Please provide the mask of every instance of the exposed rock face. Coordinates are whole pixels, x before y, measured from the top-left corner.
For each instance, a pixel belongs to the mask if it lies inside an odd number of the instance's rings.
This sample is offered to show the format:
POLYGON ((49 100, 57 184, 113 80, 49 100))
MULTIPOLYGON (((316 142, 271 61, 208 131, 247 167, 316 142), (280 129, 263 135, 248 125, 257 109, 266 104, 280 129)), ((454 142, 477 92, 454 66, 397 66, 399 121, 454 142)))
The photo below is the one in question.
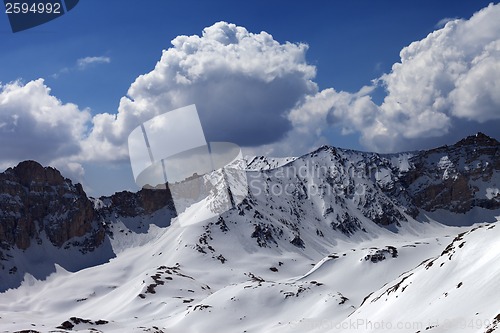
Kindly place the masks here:
POLYGON ((4 173, 0 173, 0 248, 6 249, 15 246, 21 249, 26 249, 34 242, 41 244, 43 233, 54 246, 61 247, 71 239, 71 246, 79 246, 81 251, 85 252, 92 251, 104 242, 106 231, 104 222, 111 212, 124 217, 134 217, 140 215, 148 215, 166 206, 170 206, 174 210, 169 190, 162 190, 144 189, 136 193, 124 191, 101 199, 110 202, 106 205, 96 206, 92 200, 88 198, 80 184, 73 184, 70 180, 63 177, 58 170, 50 167, 44 167, 34 161, 20 162, 16 167, 7 169, 4 173))
POLYGON ((87 197, 80 184, 74 185, 69 179, 65 179, 56 169, 49 167, 44 168, 39 163, 32 161, 26 161, 13 168, 9 168, 5 172, 0 174, 0 241, 4 246, 16 246, 21 249, 27 249, 32 241, 41 242, 41 234, 45 233, 50 242, 56 246, 60 247, 68 240, 77 237, 87 236, 96 247, 103 241, 105 232, 102 225, 95 221, 95 214, 92 203, 87 197))
POLYGON ((102 207, 97 207, 97 212, 105 218, 107 214, 114 213, 120 216, 127 217, 135 217, 141 215, 149 215, 162 208, 168 207, 175 213, 175 209, 170 191, 167 186, 167 189, 147 189, 145 188, 135 193, 127 191, 118 192, 108 197, 102 197, 98 200, 102 202, 107 202, 107 204, 102 207))
POLYGON ((464 213, 475 207, 480 207, 490 209, 500 209, 500 197, 497 192, 488 193, 488 187, 492 192, 498 184, 500 172, 500 143, 496 140, 480 133, 462 140, 452 146, 445 146, 420 153, 410 160, 414 166, 402 177, 408 188, 409 194, 413 199, 416 206, 427 211, 433 211, 437 209, 443 209, 458 213, 464 213))

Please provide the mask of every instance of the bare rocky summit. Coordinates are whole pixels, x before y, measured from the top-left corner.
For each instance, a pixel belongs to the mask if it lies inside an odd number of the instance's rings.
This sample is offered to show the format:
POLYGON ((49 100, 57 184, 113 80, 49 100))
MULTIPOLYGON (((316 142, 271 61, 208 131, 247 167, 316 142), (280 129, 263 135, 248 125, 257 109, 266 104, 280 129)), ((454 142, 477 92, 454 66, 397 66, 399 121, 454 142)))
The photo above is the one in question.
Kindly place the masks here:
POLYGON ((86 236, 90 238, 96 246, 103 242, 105 232, 102 225, 96 222, 96 215, 92 203, 86 195, 80 184, 74 184, 68 179, 63 177, 58 170, 50 167, 44 167, 34 161, 24 161, 0 174, 0 241, 3 246, 16 246, 20 249, 27 249, 33 241, 41 243, 42 232, 54 246, 60 247, 70 239, 86 236))

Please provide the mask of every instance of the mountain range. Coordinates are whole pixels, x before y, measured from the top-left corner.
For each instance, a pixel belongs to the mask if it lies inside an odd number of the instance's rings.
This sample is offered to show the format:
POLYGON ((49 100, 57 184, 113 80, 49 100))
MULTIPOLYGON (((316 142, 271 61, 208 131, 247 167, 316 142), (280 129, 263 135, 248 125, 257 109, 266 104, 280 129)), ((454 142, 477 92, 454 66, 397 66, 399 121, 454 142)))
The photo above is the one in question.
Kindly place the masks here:
POLYGON ((181 212, 175 204, 170 190, 143 189, 136 193, 124 191, 100 198, 89 198, 80 184, 74 184, 54 168, 45 167, 34 161, 24 161, 0 174, 0 332, 349 332, 490 332, 500 331, 500 233, 500 142, 478 132, 454 144, 429 150, 391 154, 369 153, 324 146, 304 156, 287 158, 247 157, 244 162, 246 182, 222 183, 219 171, 201 177, 211 187, 205 199, 181 212), (229 210, 221 212, 228 186, 233 190, 244 185, 248 194, 229 210))

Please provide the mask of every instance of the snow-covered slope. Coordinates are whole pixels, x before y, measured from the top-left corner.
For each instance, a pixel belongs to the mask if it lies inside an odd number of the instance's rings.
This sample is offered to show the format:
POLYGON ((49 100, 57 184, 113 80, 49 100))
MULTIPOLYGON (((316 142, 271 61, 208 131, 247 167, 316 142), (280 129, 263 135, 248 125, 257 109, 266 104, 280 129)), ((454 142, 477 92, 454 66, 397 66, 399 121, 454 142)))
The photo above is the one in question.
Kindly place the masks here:
POLYGON ((500 302, 498 298, 500 294, 500 229, 496 224, 488 225, 483 224, 457 235, 439 255, 423 261, 419 266, 403 274, 369 296, 360 307, 338 326, 349 328, 349 323, 363 323, 357 328, 367 332, 380 331, 383 322, 387 331, 391 325, 400 332, 428 331, 433 332, 493 332, 500 329, 500 302))
MULTIPOLYGON (((329 254, 312 256, 292 248, 262 248, 250 241, 237 243, 236 224, 223 225, 213 221, 205 225, 201 223, 187 228, 172 226, 166 232, 152 224, 147 234, 119 233, 113 245, 118 255, 108 263, 71 273, 59 267, 57 273, 49 276, 46 281, 40 281, 28 276, 21 287, 9 290, 1 295, 0 316, 0 327, 8 332, 24 329, 34 329, 40 332, 50 332, 68 320, 74 326, 71 330, 86 332, 93 328, 106 332, 197 332, 203 329, 220 332, 302 332, 317 329, 322 332, 356 315, 372 314, 375 321, 378 317, 377 313, 360 305, 365 297, 375 291, 370 300, 398 282, 398 276, 412 269, 429 258, 439 258, 431 268, 448 259, 439 255, 453 243, 460 250, 460 243, 454 241, 458 233, 472 228, 446 227, 436 223, 416 224, 414 228, 408 225, 397 234, 379 227, 378 233, 364 239, 355 237, 338 240, 330 248, 329 254), (198 252, 198 233, 207 234, 207 253, 198 252), (72 317, 89 320, 93 323, 77 323, 72 317), (101 320, 109 323, 96 326, 101 320)), ((450 271, 443 272, 450 275, 450 282, 434 293, 449 292, 448 284, 462 282, 474 291, 473 279, 482 279, 489 270, 488 266, 474 266, 468 271, 465 263, 461 272, 469 276, 456 275, 452 268, 457 265, 450 260, 450 271)), ((483 234, 466 242, 472 245, 480 240, 492 253, 488 260, 489 265, 495 266, 494 257, 498 258, 498 234, 483 234)), ((426 306, 418 298, 431 278, 433 289, 441 281, 430 274, 422 277, 421 286, 406 294, 414 303, 406 306, 411 307, 426 306)), ((498 284, 492 283, 487 285, 479 284, 491 295, 499 294, 498 284)), ((481 309, 493 311, 494 307, 487 305, 495 299, 483 298, 488 301, 481 309)), ((390 302, 384 315, 395 313, 390 302)), ((123 223, 116 222, 117 230, 127 230, 123 223)), ((373 302, 371 306, 381 310, 385 305, 373 302)), ((478 261, 479 251, 467 263, 478 261)), ((476 296, 480 302, 483 293, 476 296)), ((457 255, 455 260, 460 261, 462 257, 457 255)))
MULTIPOLYGON (((198 213, 218 211, 227 203, 219 197, 225 185, 217 174, 203 176, 212 185, 206 199, 174 218, 170 193, 145 189, 137 194, 122 192, 108 198, 94 199, 95 214, 106 230, 105 242, 81 258, 73 255, 70 241, 59 248, 43 239, 40 246, 47 250, 36 256, 39 248, 33 247, 23 251, 10 246, 3 251, 11 257, 0 258, 5 267, 24 262, 13 275, 22 277, 19 287, 0 293, 0 332, 33 331, 130 332, 324 332, 341 329, 354 321, 410 321, 413 309, 416 321, 435 320, 439 313, 451 314, 457 301, 474 300, 482 319, 495 320, 497 305, 487 295, 500 295, 499 286, 492 280, 497 268, 492 268, 500 252, 496 224, 475 224, 496 221, 500 217, 498 193, 484 188, 498 189, 499 157, 498 142, 476 135, 456 145, 426 152, 383 155, 324 147, 299 158, 282 159, 250 158, 246 175, 249 194, 235 208, 216 215, 198 213), (77 264, 98 258, 103 259, 71 270, 54 256, 63 256, 77 264), (31 266, 41 256, 53 267, 44 274, 33 274, 46 267, 43 262, 31 266), (401 293, 406 280, 413 282, 401 293), (486 282, 474 285, 474 279, 486 282)), ((465 308, 456 310, 460 318, 475 319, 465 308)), ((456 332, 440 323, 436 330, 456 332)), ((0 270, 0 279, 8 277, 9 272, 0 270)), ((494 326, 473 331, 484 332, 494 326)))
POLYGON ((247 167, 250 170, 258 171, 263 170, 268 170, 283 166, 295 160, 297 158, 295 157, 276 158, 261 156, 255 156, 251 157, 246 157, 246 161, 247 167))

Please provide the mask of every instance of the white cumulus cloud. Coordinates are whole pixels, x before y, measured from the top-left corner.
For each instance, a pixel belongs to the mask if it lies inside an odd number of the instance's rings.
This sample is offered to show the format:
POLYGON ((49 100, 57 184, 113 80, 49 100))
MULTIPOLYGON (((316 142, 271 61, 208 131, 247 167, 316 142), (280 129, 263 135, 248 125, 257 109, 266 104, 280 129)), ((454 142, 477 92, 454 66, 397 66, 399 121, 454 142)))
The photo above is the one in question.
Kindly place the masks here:
POLYGON ((449 22, 459 19, 458 17, 446 17, 440 20, 439 20, 435 26, 437 28, 442 28, 449 22))
POLYGON ((204 29, 202 35, 178 36, 172 42, 172 47, 163 51, 162 57, 151 72, 138 77, 130 87, 127 96, 121 99, 117 114, 100 114, 93 118, 93 129, 87 144, 88 158, 108 159, 126 157, 126 141, 131 130, 145 121, 165 112, 191 104, 196 104, 203 126, 208 141, 229 141, 245 146, 254 146, 271 143, 282 139, 293 126, 286 115, 308 95, 317 92, 317 86, 312 80, 315 75, 315 67, 308 64, 305 59, 307 44, 279 43, 267 32, 251 33, 246 28, 223 22, 219 22, 204 29))
MULTIPOLYGON (((66 165, 69 159, 81 154, 81 143, 85 138, 91 116, 88 110, 81 110, 74 104, 62 102, 51 94, 50 89, 44 83, 43 78, 26 83, 16 82, 0 85, 0 142, 0 164, 4 167, 13 165, 22 160, 32 159, 44 164, 61 165, 66 165)), ((72 162, 72 170, 77 170, 76 163, 72 162)), ((81 174, 82 170, 77 171, 81 174)))
POLYGON ((375 83, 384 86, 387 94, 382 104, 378 105, 371 101, 369 94, 357 94, 342 98, 337 96, 331 99, 330 119, 332 124, 358 131, 361 136, 361 141, 367 148, 379 151, 393 151, 416 147, 415 143, 421 139, 444 136, 453 130, 471 124, 483 123, 500 120, 500 19, 500 5, 490 5, 472 16, 469 20, 456 20, 448 22, 443 28, 435 31, 422 40, 414 42, 400 51, 401 61, 393 65, 391 72, 380 77, 375 83))

